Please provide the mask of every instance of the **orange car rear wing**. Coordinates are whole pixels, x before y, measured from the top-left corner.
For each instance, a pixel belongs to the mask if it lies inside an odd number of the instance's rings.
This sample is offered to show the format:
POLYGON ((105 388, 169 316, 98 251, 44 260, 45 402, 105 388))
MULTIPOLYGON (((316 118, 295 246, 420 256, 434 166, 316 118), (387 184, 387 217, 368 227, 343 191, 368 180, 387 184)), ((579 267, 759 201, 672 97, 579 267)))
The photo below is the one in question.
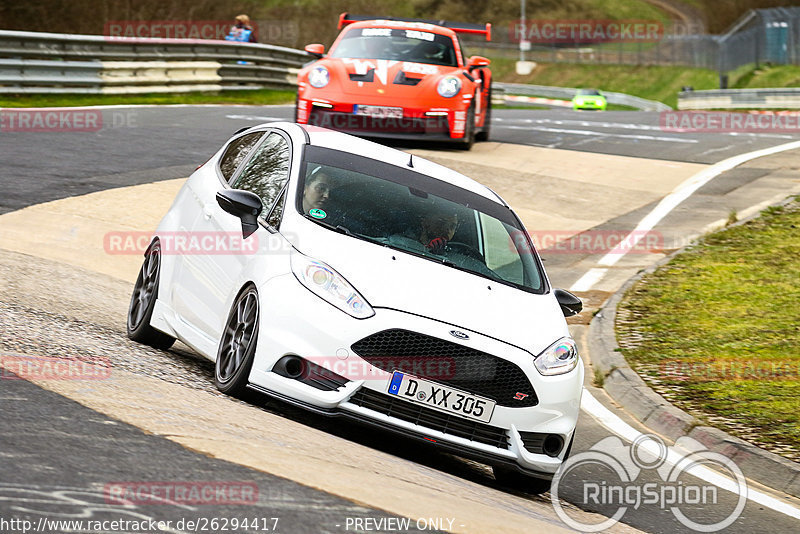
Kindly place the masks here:
POLYGON ((374 20, 386 20, 403 22, 424 23, 436 25, 448 28, 458 33, 473 34, 484 35, 487 41, 491 41, 491 23, 486 23, 485 25, 470 23, 453 22, 441 20, 432 20, 396 17, 382 17, 358 15, 352 15, 348 13, 342 13, 339 18, 338 29, 340 30, 345 26, 356 22, 374 20))

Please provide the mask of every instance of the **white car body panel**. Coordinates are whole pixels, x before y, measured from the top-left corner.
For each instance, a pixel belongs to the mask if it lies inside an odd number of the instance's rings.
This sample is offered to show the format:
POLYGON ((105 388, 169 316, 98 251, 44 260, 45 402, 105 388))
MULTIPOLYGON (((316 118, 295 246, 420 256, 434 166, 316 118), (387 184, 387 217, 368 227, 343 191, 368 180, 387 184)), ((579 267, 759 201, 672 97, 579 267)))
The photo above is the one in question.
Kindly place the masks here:
MULTIPOLYGON (((533 364, 534 358, 559 339, 569 335, 561 309, 552 291, 536 294, 324 228, 301 215, 294 207, 306 134, 295 124, 274 123, 254 128, 282 130, 292 143, 291 169, 280 233, 262 226, 248 238, 260 244, 255 254, 163 255, 158 296, 150 325, 179 339, 209 359, 215 360, 222 329, 236 296, 247 283, 257 287, 261 312, 255 357, 248 383, 262 391, 316 410, 351 414, 402 431, 410 431, 493 458, 504 458, 533 473, 553 474, 563 460, 566 444, 557 457, 532 453, 524 448, 518 432, 557 434, 569 442, 577 424, 584 373, 582 361, 569 373, 543 377, 533 364), (385 393, 389 379, 356 355, 351 345, 368 336, 391 328, 407 330, 481 351, 519 366, 539 399, 534 407, 513 407, 513 398, 498 400, 489 425, 508 431, 509 449, 494 447, 395 418, 351 403, 351 396, 362 388, 385 393), (291 271, 290 258, 293 250, 324 262, 341 274, 374 307, 375 315, 364 320, 350 316, 304 287, 291 271), (333 370, 350 382, 334 391, 324 391, 272 371, 276 362, 287 355, 296 355, 333 370), (453 338, 452 329, 467 335, 468 339, 453 338), (364 368, 375 372, 375 376, 364 375, 364 368)), ((188 179, 155 233, 163 239, 175 232, 208 232, 241 233, 241 220, 223 211, 215 201, 216 193, 226 188, 217 167, 223 148, 188 179)), ((409 155, 355 137, 307 127, 311 143, 407 167, 409 155)), ((490 189, 448 169, 414 156, 413 170, 443 180, 506 206, 490 189)), ((545 287, 549 284, 542 269, 545 287)))

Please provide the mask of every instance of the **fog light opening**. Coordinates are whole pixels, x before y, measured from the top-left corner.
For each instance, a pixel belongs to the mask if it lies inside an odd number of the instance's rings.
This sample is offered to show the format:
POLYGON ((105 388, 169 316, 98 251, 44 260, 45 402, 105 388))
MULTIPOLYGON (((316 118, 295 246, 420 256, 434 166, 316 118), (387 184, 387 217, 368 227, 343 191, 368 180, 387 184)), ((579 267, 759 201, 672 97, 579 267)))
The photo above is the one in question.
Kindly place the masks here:
POLYGON ((304 360, 298 356, 294 355, 287 355, 280 359, 274 366, 273 371, 282 376, 293 379, 297 379, 303 376, 306 371, 306 364, 304 360))
POLYGON ((564 442, 563 438, 559 435, 549 434, 545 439, 543 445, 543 450, 545 454, 551 457, 557 457, 563 448, 564 442))

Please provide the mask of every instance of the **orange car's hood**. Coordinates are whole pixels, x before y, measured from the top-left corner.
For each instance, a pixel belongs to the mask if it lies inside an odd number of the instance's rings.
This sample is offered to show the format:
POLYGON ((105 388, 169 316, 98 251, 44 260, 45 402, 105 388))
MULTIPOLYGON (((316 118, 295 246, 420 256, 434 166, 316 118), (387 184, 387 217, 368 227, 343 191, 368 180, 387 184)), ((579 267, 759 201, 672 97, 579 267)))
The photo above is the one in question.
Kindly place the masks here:
POLYGON ((459 68, 428 64, 390 60, 335 58, 328 58, 326 66, 333 70, 333 74, 340 80, 342 89, 345 94, 356 95, 381 95, 402 98, 410 97, 431 92, 435 95, 436 85, 443 75, 457 72, 459 68), (352 80, 350 76, 367 75, 372 71, 371 81, 352 80), (395 83, 403 77, 407 79, 416 79, 421 80, 414 85, 395 83))

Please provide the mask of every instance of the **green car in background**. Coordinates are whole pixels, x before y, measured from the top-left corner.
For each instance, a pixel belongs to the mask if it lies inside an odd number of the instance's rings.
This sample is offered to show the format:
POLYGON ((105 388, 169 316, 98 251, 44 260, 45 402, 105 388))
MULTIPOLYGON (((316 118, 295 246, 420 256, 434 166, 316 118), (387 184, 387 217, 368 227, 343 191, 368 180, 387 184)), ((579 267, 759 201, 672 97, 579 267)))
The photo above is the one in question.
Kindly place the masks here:
POLYGON ((593 89, 579 89, 572 101, 573 110, 597 110, 604 111, 607 107, 607 101, 600 91, 593 89))

